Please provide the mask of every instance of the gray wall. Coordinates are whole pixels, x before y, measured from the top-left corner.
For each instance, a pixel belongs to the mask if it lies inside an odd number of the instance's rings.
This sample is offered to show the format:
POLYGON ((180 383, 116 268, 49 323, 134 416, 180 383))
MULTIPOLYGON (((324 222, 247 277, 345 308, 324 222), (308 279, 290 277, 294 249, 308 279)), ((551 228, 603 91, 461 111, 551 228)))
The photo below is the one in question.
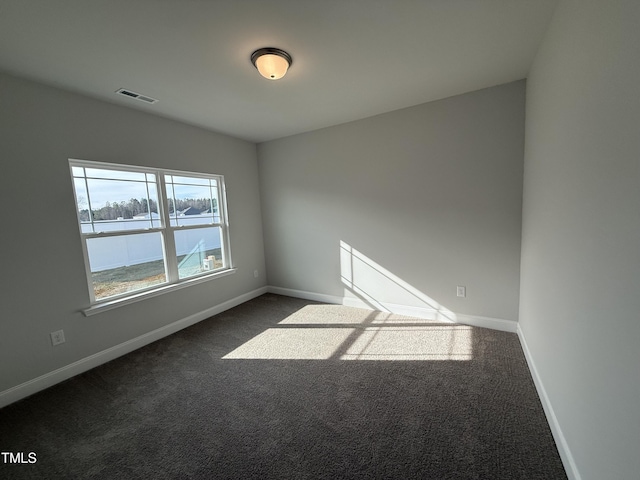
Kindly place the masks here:
POLYGON ((640 174, 640 3, 636 0, 582 1, 562 1, 539 51, 528 80, 526 125, 520 327, 580 476, 586 480, 639 478, 640 462, 640 174))
POLYGON ((299 135, 260 144, 258 149, 268 281, 269 285, 340 297, 361 297, 369 301, 423 307, 435 304, 457 313, 517 321, 519 286, 525 83, 520 81, 299 135), (341 242, 358 251, 359 271, 354 273, 356 286, 343 283, 346 254, 341 242), (456 285, 467 286, 467 299, 456 298, 456 285))
POLYGON ((0 74, 0 193, 3 223, 0 236, 1 296, 0 347, 0 392, 66 365, 266 285, 258 187, 256 148, 253 144, 126 108, 94 100, 9 76, 0 74), (175 169, 223 174, 227 184, 232 252, 238 273, 88 317, 79 310, 88 307, 89 297, 67 158, 156 166, 175 169), (51 347, 49 333, 64 328, 67 343, 51 347), (253 274, 254 268, 263 274, 256 279, 253 274))

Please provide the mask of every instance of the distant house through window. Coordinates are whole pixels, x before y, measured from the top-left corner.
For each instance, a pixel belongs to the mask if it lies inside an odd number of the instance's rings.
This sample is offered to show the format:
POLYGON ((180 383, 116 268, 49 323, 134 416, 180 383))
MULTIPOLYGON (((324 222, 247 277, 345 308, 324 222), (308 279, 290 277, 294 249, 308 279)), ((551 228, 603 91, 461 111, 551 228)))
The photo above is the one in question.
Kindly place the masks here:
POLYGON ((195 278, 212 276, 231 269, 228 226, 223 176, 216 175, 75 160, 70 160, 79 225, 92 304, 114 299, 123 298, 167 285, 178 284, 195 278))

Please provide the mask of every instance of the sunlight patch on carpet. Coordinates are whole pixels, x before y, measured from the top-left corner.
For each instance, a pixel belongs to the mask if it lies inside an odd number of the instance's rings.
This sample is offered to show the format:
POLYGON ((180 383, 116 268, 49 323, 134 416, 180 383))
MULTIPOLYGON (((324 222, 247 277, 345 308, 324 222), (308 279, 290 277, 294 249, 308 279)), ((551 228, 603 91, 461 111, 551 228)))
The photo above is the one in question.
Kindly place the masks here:
POLYGON ((325 360, 332 357, 337 347, 347 340, 355 329, 349 328, 271 328, 260 334, 223 357, 223 359, 285 359, 308 360, 325 360))
POLYGON ((397 327, 368 327, 363 330, 340 358, 344 360, 394 360, 429 361, 472 360, 472 333, 470 327, 397 327))
POLYGON ((323 325, 317 327, 303 326, 269 329, 258 335, 223 357, 223 359, 326 360, 330 359, 372 361, 463 361, 472 359, 472 328, 467 326, 438 326, 434 325, 414 326, 391 325, 356 328, 323 325))

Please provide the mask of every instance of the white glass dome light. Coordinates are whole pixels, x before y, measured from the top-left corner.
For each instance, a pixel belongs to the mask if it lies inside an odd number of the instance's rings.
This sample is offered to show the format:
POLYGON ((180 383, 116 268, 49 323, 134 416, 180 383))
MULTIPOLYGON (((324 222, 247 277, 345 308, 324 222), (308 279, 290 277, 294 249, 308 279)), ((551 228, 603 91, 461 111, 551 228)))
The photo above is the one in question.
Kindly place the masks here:
POLYGON ((285 51, 275 48, 268 47, 257 50, 251 55, 251 60, 254 65, 262 76, 270 80, 276 80, 282 78, 287 72, 292 63, 292 57, 285 51))

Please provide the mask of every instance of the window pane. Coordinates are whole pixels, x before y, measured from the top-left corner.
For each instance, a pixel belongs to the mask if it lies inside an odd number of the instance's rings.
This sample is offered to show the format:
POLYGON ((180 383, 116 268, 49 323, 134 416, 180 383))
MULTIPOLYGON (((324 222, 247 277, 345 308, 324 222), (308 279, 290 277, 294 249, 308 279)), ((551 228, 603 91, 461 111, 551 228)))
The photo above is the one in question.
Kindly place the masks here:
POLYGON ((186 176, 169 175, 165 175, 165 180, 167 183, 171 183, 191 185, 209 186, 210 182, 210 178, 205 178, 186 176))
POLYGON ((87 239, 87 247, 95 297, 98 300, 127 292, 131 292, 167 282, 163 255, 162 238, 159 232, 151 233, 137 234, 87 239))
POLYGON ((172 226, 205 225, 215 223, 220 223, 218 204, 218 197, 217 180, 215 179, 170 175, 166 175, 165 179, 167 183, 167 193, 169 197, 169 212, 172 226))
MULTIPOLYGON (((158 193, 156 183, 120 180, 92 179, 87 179, 88 191, 82 187, 76 187, 79 212, 82 212, 83 205, 80 205, 80 196, 87 196, 91 204, 92 218, 94 225, 94 231, 107 231, 141 229, 161 226, 160 217, 158 211, 158 193)), ((84 183, 82 179, 76 179, 76 184, 84 183)), ((85 220, 81 215, 81 222, 85 220)))
POLYGON ((104 169, 86 168, 86 176, 89 178, 114 179, 115 180, 124 180, 145 181, 145 173, 141 172, 104 169))
POLYGON ((84 230, 84 224, 91 221, 90 220, 88 198, 88 193, 86 187, 85 180, 81 178, 73 178, 77 204, 77 211, 80 222, 83 224, 83 232, 84 230))
POLYGON ((204 273, 224 267, 224 262, 221 252, 221 227, 209 227, 207 228, 201 228, 175 231, 175 239, 179 277, 180 279, 204 273))

